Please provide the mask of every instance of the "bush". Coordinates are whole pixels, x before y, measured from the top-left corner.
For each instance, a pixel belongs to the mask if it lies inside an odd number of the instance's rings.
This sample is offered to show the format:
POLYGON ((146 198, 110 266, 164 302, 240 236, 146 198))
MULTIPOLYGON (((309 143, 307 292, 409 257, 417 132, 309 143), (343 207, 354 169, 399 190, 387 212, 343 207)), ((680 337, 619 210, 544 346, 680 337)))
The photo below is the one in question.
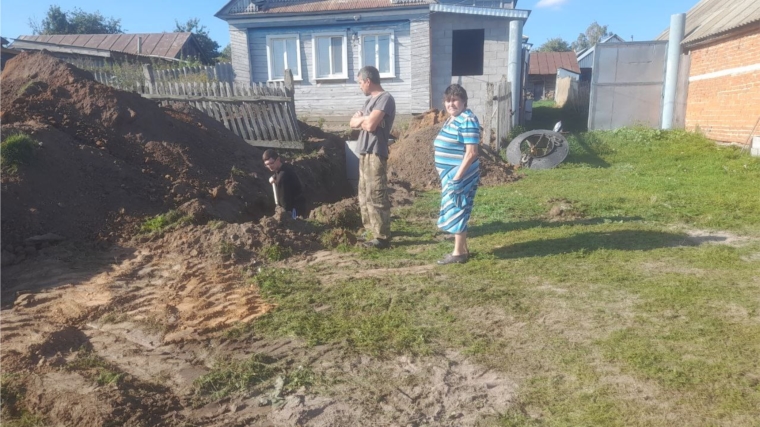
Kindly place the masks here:
POLYGON ((0 144, 0 162, 3 168, 7 168, 11 172, 15 172, 20 165, 29 164, 34 156, 35 147, 40 143, 26 134, 20 133, 10 136, 0 144))

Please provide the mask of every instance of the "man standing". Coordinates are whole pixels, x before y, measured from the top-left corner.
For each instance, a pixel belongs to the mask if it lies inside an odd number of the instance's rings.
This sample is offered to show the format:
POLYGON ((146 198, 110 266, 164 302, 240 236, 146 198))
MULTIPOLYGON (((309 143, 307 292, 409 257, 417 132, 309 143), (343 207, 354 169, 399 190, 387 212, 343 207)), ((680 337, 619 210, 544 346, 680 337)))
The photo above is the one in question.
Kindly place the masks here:
POLYGON ((374 238, 363 243, 364 247, 383 249, 390 247, 390 205, 387 187, 387 161, 389 153, 388 143, 396 112, 394 98, 381 87, 379 71, 374 66, 365 66, 357 73, 357 80, 364 95, 369 96, 362 110, 356 112, 350 121, 350 128, 361 129, 358 141, 358 149, 360 154, 358 196, 364 228, 371 232, 374 238))
POLYGON ((302 193, 301 183, 292 166, 286 163, 283 163, 278 153, 272 149, 267 149, 263 154, 262 158, 266 167, 275 174, 269 178, 269 182, 274 185, 275 198, 278 205, 282 207, 295 218, 299 216, 306 217, 305 197, 302 193))

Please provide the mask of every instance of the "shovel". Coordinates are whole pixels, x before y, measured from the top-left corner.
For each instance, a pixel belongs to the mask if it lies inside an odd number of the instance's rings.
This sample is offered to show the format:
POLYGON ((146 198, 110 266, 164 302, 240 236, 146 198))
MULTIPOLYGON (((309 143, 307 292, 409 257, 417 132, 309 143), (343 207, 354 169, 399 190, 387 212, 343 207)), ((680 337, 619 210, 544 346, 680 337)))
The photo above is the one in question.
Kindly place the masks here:
POLYGON ((273 193, 274 195, 275 204, 279 206, 278 194, 277 187, 275 182, 272 182, 273 193))

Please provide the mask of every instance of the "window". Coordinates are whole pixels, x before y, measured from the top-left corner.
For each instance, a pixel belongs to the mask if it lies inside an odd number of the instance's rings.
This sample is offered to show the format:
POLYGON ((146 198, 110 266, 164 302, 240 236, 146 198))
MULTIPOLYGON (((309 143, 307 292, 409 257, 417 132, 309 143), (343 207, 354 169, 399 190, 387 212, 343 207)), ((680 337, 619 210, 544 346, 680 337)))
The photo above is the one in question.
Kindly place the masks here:
POLYGON ((267 50, 268 72, 269 80, 284 80, 284 69, 290 69, 295 80, 301 80, 300 40, 297 34, 284 34, 282 35, 270 35, 266 37, 267 43, 267 50))
POLYGON ((347 79, 347 50, 346 33, 315 33, 313 39, 313 44, 312 44, 315 68, 315 73, 316 79, 347 79))
POLYGON ((393 31, 386 31, 382 32, 360 32, 360 58, 361 66, 373 65, 379 70, 381 78, 386 78, 395 77, 395 41, 393 31))
POLYGON ((452 76, 468 76, 483 75, 484 49, 484 29, 476 30, 454 30, 452 37, 452 76))

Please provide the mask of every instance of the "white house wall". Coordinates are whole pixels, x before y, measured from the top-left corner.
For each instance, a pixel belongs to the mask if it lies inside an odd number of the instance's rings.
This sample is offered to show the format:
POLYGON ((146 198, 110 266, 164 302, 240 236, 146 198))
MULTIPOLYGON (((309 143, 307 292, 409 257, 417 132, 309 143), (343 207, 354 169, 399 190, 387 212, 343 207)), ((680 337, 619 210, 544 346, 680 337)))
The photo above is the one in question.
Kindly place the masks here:
POLYGON ((466 89, 469 98, 468 106, 482 121, 485 108, 487 82, 499 82, 507 73, 509 37, 509 19, 501 18, 444 13, 432 13, 430 20, 431 46, 432 57, 431 62, 431 75, 432 107, 441 109, 443 104, 443 92, 451 83, 459 83, 466 89), (454 30, 471 30, 484 28, 484 54, 483 75, 477 76, 452 76, 452 39, 454 30))
MULTIPOLYGON (((381 83, 383 88, 394 96, 398 115, 427 110, 430 101, 425 101, 426 107, 420 108, 421 103, 418 98, 413 109, 412 62, 410 36, 410 21, 362 24, 354 22, 340 25, 321 26, 285 27, 248 30, 248 53, 250 57, 251 82, 263 82, 268 80, 268 69, 266 47, 266 36, 280 34, 299 34, 300 40, 302 81, 295 82, 295 102, 297 114, 302 116, 317 117, 343 116, 352 114, 361 108, 366 98, 361 92, 355 78, 356 74, 360 68, 359 49, 359 39, 352 43, 352 35, 357 32, 372 30, 393 30, 395 41, 395 78, 382 78, 381 83), (312 47, 313 35, 320 32, 337 32, 347 31, 347 61, 348 79, 315 81, 312 47)), ((415 95, 424 95, 424 89, 419 89, 415 95)))

